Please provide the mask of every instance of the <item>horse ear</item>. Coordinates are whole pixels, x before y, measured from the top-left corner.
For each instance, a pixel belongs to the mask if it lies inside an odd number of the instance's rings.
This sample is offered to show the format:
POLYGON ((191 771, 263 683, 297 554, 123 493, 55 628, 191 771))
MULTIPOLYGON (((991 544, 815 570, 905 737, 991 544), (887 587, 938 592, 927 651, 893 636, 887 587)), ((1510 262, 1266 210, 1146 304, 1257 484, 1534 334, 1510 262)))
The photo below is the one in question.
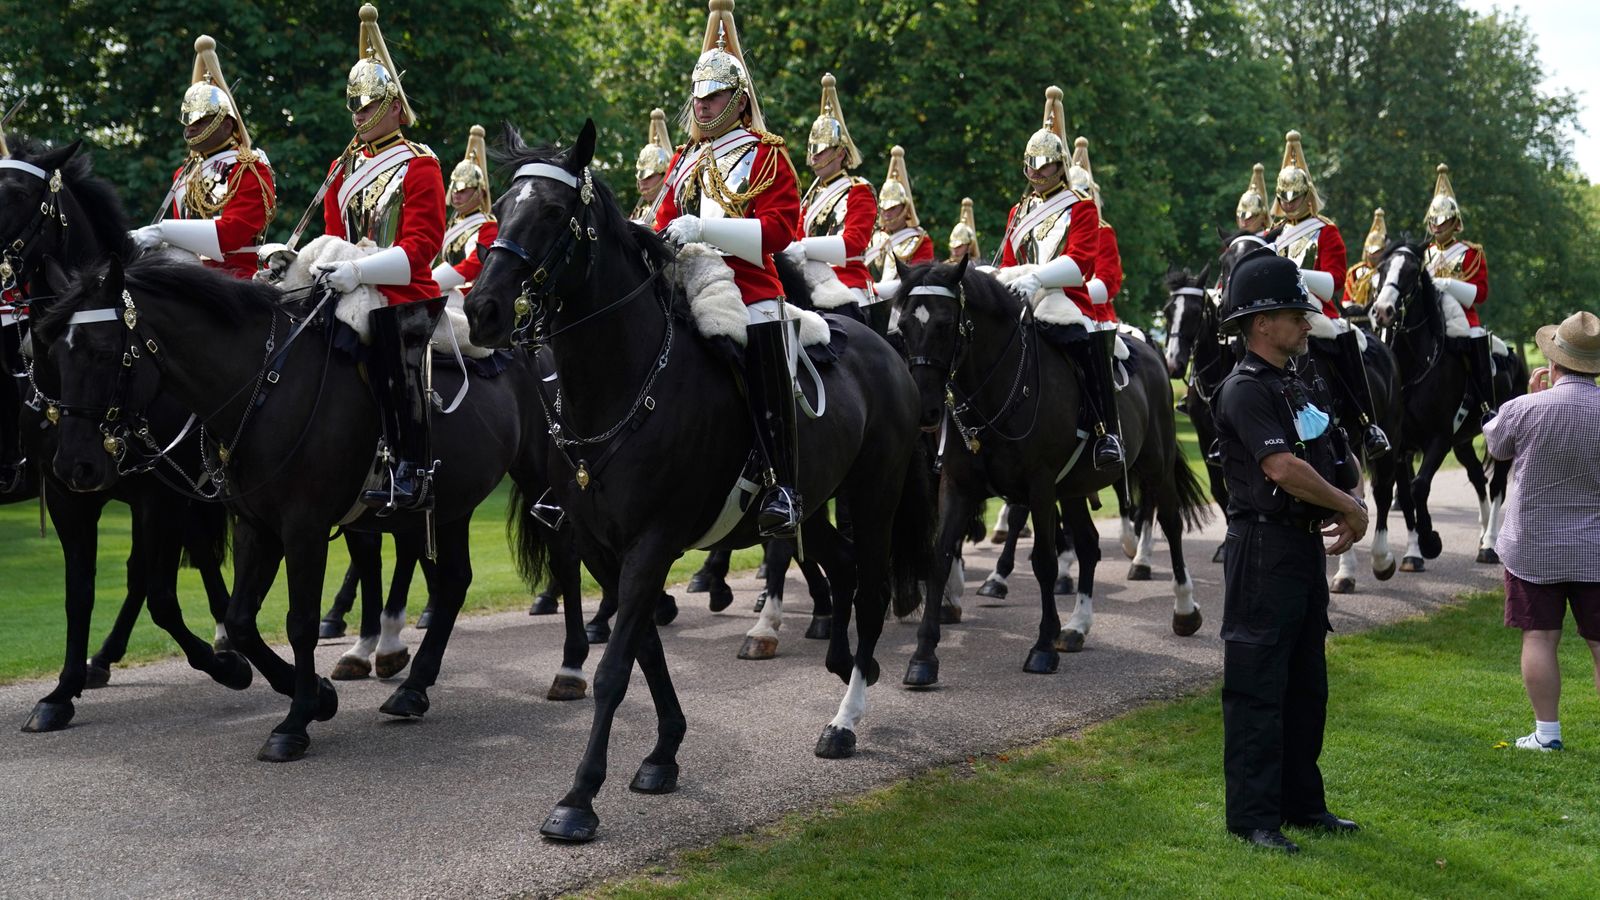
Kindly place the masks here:
POLYGON ((957 264, 955 270, 955 282, 958 284, 963 281, 969 264, 970 256, 964 254, 957 264))
POLYGON ((40 168, 51 170, 59 168, 78 153, 82 146, 82 139, 80 138, 68 145, 51 151, 40 158, 37 162, 40 168))
POLYGON ((1230 230, 1218 225, 1215 229, 1218 239, 1225 243, 1231 239, 1237 230, 1230 230))
POLYGON ((123 288, 124 276, 124 265, 120 254, 112 252, 109 257, 106 279, 105 283, 109 290, 120 293, 123 288))
POLYGON ((565 167, 574 174, 578 173, 592 161, 596 144, 596 127, 592 119, 587 118, 575 145, 568 153, 565 167))
POLYGON ((43 259, 43 273, 45 284, 50 293, 58 295, 64 291, 68 281, 68 277, 65 271, 53 256, 47 254, 43 259))

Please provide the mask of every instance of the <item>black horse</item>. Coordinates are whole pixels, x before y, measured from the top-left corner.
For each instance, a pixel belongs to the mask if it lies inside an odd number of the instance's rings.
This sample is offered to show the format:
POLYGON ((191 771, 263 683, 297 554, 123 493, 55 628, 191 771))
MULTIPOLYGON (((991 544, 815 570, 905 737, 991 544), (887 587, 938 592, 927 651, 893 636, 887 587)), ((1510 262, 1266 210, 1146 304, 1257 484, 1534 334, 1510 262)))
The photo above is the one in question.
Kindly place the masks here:
MULTIPOLYGON (((0 392, 23 391, 12 411, 30 461, 28 485, 4 500, 30 499, 41 490, 65 558, 66 654, 57 686, 38 702, 22 730, 41 733, 67 727, 76 712, 73 702, 83 689, 103 686, 110 680, 110 667, 122 658, 141 607, 148 602, 152 620, 175 638, 190 664, 229 688, 242 689, 251 682, 250 668, 240 657, 216 649, 227 647, 220 630, 228 597, 220 571, 227 549, 227 518, 219 512, 199 509, 161 479, 181 479, 175 468, 150 468, 150 444, 167 449, 166 459, 198 462, 198 440, 193 434, 175 444, 189 416, 167 399, 151 405, 148 438, 130 449, 122 464, 138 471, 108 490, 85 493, 71 492, 46 461, 54 455, 62 407, 47 400, 59 396, 56 374, 45 359, 49 347, 36 340, 26 381, 6 377, 0 392), (98 524, 102 510, 112 499, 126 502, 132 514, 132 548, 127 564, 127 593, 114 625, 97 654, 86 660, 95 591, 98 524), (217 646, 188 630, 177 599, 176 574, 185 555, 201 575, 217 628, 217 646)), ((56 301, 44 283, 44 261, 52 256, 79 265, 112 252, 135 252, 127 237, 127 221, 113 186, 93 173, 91 162, 78 143, 52 149, 24 136, 13 136, 11 155, 0 168, 0 244, 6 290, 15 290, 38 314, 56 301)))
MULTIPOLYGON (((589 167, 596 146, 592 120, 569 149, 530 149, 508 128, 503 161, 515 171, 509 190, 495 205, 501 233, 466 303, 475 344, 504 346, 524 324, 551 347, 562 391, 545 406, 553 430, 563 436, 549 476, 563 507, 575 523, 583 560, 604 588, 620 601, 615 630, 595 671, 595 720, 573 785, 540 829, 552 839, 591 840, 599 823, 592 802, 605 779, 612 722, 636 659, 646 676, 658 718, 658 739, 629 786, 638 792, 665 793, 677 787, 676 753, 687 726, 670 679, 662 641, 651 615, 673 561, 710 531, 748 465, 754 436, 735 361, 742 353, 729 339, 695 340, 688 300, 670 284, 671 250, 651 232, 629 222, 610 191, 589 167)), ((860 323, 839 320, 848 348, 820 373, 827 395, 826 414, 799 427, 800 493, 807 501, 801 537, 805 553, 821 563, 834 590, 833 625, 825 667, 850 685, 837 715, 818 740, 816 755, 836 758, 852 754, 868 687, 880 675, 874 653, 890 603, 904 616, 919 602, 917 577, 925 573, 932 503, 917 463, 916 392, 902 360, 886 342, 860 323), (836 496, 853 510, 854 543, 844 540, 820 512, 836 496), (847 625, 856 612, 858 645, 852 654, 847 625)), ((754 516, 747 508, 736 526, 710 549, 757 544, 754 516)))
MULTIPOLYGON (((962 262, 916 267, 904 276, 898 316, 921 399, 920 426, 944 434, 936 565, 929 583, 942 585, 972 515, 992 492, 1025 505, 1033 515, 1035 547, 1031 564, 1040 588, 1042 611, 1038 636, 1022 666, 1029 673, 1054 673, 1062 650, 1079 651, 1090 627, 1098 540, 1086 498, 1124 476, 1124 470, 1097 471, 1080 459, 1087 439, 1078 419, 1083 400, 1080 377, 1066 356, 1023 311, 1023 302, 993 277, 962 262), (1079 561, 1077 604, 1063 633, 1053 594, 1058 571, 1054 542, 1058 500, 1066 514, 1068 530, 1079 561)), ((1184 525, 1198 526, 1206 514, 1204 494, 1177 445, 1170 384, 1159 356, 1147 343, 1131 342, 1129 385, 1119 393, 1118 412, 1130 465, 1125 474, 1145 496, 1152 496, 1171 554, 1175 600, 1172 627, 1180 635, 1194 634, 1202 622, 1181 550, 1184 525)), ((917 646, 904 681, 923 687, 938 681, 939 615, 925 608, 917 646)))
MULTIPOLYGON (((353 518, 357 498, 373 471, 380 430, 376 409, 353 354, 336 351, 331 300, 311 315, 272 286, 242 281, 170 255, 156 253, 124 266, 116 254, 58 289, 62 296, 37 322, 37 329, 55 346, 64 398, 78 412, 63 424, 56 464, 76 490, 98 490, 116 479, 101 443, 121 436, 159 390, 200 414, 215 461, 210 471, 236 514, 234 589, 227 616, 228 637, 279 693, 293 697, 287 718, 273 729, 257 758, 274 762, 299 759, 310 746, 307 724, 334 716, 338 698, 331 681, 316 675, 314 655, 329 532, 335 525, 392 532, 421 554, 430 515, 437 540, 437 614, 404 681, 380 708, 385 714, 417 718, 428 710, 427 688, 435 684, 448 638, 471 578, 468 528, 473 511, 509 471, 517 487, 510 517, 524 576, 532 582, 530 513, 544 489, 539 466, 548 437, 518 400, 533 389, 533 366, 518 355, 498 377, 468 376, 443 362, 435 369, 439 393, 449 397, 467 376, 471 390, 456 412, 436 419, 434 445, 441 464, 433 513, 376 518, 369 512, 353 518), (287 663, 265 643, 255 623, 258 609, 283 562, 287 564, 289 603, 286 627, 295 662, 287 663)), ((568 640, 560 676, 580 676, 584 653, 581 612, 574 603, 566 619, 568 640)), ((52 271, 50 282, 61 286, 65 276, 52 271)))
MULTIPOLYGON (((1403 440, 1398 444, 1400 476, 1408 485, 1414 513, 1405 515, 1410 538, 1401 563, 1401 571, 1423 571, 1426 559, 1437 558, 1443 547, 1427 506, 1432 479, 1447 453, 1453 452, 1461 462, 1478 497, 1480 508, 1480 540, 1476 560, 1483 563, 1499 563, 1494 548, 1500 525, 1510 467, 1509 461, 1492 461, 1492 477, 1486 479, 1483 465, 1474 457, 1473 440, 1482 431, 1471 396, 1467 367, 1458 343, 1466 338, 1448 336, 1438 291, 1422 263, 1423 247, 1409 241, 1392 241, 1377 262, 1379 273, 1370 310, 1374 323, 1385 332, 1398 363, 1405 422, 1403 440), (1415 466, 1415 454, 1422 454, 1421 466, 1415 466)), ((1506 399, 1525 393, 1528 375, 1525 363, 1515 354, 1496 355, 1495 392, 1506 399)))

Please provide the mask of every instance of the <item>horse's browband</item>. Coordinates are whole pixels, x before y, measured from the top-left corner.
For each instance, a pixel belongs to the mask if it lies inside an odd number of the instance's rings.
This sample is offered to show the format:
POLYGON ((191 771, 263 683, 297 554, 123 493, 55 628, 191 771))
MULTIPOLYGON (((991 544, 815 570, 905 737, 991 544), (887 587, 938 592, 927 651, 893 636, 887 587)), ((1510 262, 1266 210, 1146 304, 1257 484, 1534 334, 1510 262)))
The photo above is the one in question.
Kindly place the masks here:
POLYGON ((114 321, 121 321, 122 315, 119 310, 112 308, 102 308, 93 310, 81 310, 74 313, 68 320, 69 325, 83 324, 114 321))
POLYGON ((0 169, 16 169, 32 175, 43 181, 48 181, 51 175, 43 169, 25 161, 13 159, 0 159, 0 169))
POLYGON ((920 295, 931 295, 942 296, 950 298, 957 298, 956 292, 950 288, 936 285, 920 285, 912 288, 909 294, 913 296, 920 295))
POLYGON ((553 164, 540 162, 526 163, 518 168, 512 177, 513 181, 530 176, 548 178, 559 181, 573 188, 577 188, 579 183, 578 178, 563 168, 553 164))

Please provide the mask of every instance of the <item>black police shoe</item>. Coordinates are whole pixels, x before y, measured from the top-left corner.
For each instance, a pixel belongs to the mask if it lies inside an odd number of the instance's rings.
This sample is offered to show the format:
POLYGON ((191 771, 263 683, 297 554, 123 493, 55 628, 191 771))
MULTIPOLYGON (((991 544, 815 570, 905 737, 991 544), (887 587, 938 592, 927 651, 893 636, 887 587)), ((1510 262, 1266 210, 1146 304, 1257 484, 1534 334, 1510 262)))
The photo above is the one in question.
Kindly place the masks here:
POLYGON ((1325 812, 1323 814, 1308 819, 1294 820, 1286 822, 1292 827, 1317 830, 1330 833, 1351 833, 1360 830, 1360 826, 1353 821, 1341 818, 1331 813, 1325 812))
POLYGON ((1289 839, 1279 829, 1229 829, 1233 834, 1246 842, 1256 847, 1292 854, 1300 852, 1300 847, 1289 839))
POLYGON ((800 497, 792 489, 779 485, 768 491, 757 521, 759 534, 764 538, 775 539, 794 539, 797 535, 801 519, 800 497))
POLYGON ((1116 435, 1104 434, 1097 438, 1093 450, 1093 466, 1099 470, 1120 467, 1124 464, 1124 455, 1121 443, 1116 435))

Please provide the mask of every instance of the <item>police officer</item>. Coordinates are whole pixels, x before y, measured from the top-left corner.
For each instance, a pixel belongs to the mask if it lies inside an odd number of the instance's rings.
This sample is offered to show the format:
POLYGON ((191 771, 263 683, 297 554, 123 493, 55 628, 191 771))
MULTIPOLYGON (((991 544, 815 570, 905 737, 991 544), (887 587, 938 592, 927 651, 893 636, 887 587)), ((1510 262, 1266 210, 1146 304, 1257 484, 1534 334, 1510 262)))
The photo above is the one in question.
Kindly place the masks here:
POLYGON ((1368 526, 1356 463, 1341 432, 1329 426, 1330 399, 1320 379, 1308 385, 1298 375, 1294 359, 1306 353, 1310 326, 1306 315, 1318 311, 1295 264, 1264 249, 1242 260, 1230 278, 1222 328, 1244 334, 1248 351, 1218 390, 1217 425, 1229 495, 1225 572, 1223 716, 1225 731, 1226 822, 1230 831, 1252 844, 1293 854, 1299 848, 1280 831, 1283 824, 1332 832, 1353 832, 1359 826, 1328 812, 1317 761, 1322 746, 1327 695, 1324 647, 1329 596, 1322 556, 1343 553, 1363 536, 1368 526))

